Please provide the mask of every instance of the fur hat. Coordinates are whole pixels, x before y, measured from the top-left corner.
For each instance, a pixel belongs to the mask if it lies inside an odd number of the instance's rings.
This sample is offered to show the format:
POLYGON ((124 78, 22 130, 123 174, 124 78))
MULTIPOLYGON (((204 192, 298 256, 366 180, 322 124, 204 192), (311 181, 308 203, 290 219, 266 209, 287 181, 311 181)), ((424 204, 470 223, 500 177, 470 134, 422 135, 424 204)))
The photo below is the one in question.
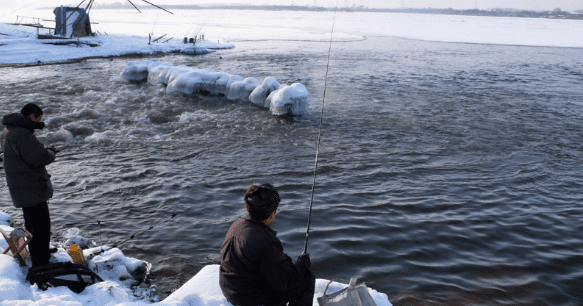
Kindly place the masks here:
POLYGON ((280 202, 280 196, 274 186, 268 183, 264 183, 260 185, 252 185, 247 191, 244 198, 245 204, 249 214, 252 218, 260 220, 265 220, 277 209, 280 202))

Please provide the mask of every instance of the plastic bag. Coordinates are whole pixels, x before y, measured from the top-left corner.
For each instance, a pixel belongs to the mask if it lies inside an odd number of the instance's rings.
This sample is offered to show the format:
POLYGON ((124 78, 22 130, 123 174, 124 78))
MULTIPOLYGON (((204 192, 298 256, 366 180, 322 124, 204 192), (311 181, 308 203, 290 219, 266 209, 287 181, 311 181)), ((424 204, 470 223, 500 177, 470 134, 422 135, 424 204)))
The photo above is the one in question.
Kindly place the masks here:
POLYGON ((327 295, 326 292, 331 282, 327 285, 325 290, 323 296, 317 298, 318 304, 321 306, 377 306, 374 300, 368 291, 368 288, 363 284, 356 286, 356 279, 352 278, 350 282, 349 286, 337 292, 327 295))

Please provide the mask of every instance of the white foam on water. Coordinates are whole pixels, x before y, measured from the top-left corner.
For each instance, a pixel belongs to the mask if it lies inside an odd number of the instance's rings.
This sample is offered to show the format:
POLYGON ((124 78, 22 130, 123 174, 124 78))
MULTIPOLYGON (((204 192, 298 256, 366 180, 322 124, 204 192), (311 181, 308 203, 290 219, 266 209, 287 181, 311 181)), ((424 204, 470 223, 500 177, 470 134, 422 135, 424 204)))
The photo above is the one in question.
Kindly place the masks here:
POLYGON ((94 133, 92 135, 85 138, 84 140, 87 142, 98 142, 96 143, 102 142, 106 142, 110 140, 120 139, 124 136, 120 134, 119 133, 119 132, 112 130, 105 130, 107 131, 94 133))
POLYGON ((61 129, 58 130, 54 132, 48 132, 44 135, 43 140, 48 143, 66 142, 70 141, 74 138, 71 132, 61 128, 61 129))
POLYGON ((192 112, 185 112, 179 115, 179 123, 183 123, 200 122, 207 120, 213 116, 211 113, 205 110, 198 110, 200 111, 192 112))

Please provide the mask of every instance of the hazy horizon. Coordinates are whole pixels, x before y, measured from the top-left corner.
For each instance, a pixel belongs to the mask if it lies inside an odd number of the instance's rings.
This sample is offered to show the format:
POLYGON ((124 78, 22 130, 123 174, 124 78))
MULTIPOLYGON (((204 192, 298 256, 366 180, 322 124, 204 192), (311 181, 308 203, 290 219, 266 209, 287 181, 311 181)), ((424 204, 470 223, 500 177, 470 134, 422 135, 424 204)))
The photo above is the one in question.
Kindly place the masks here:
MULTIPOLYGON (((548 11, 556 8, 560 8, 565 11, 583 10, 583 3, 579 0, 557 0, 553 1, 535 0, 530 1, 512 0, 491 0, 487 1, 469 0, 441 0, 437 1, 433 0, 205 0, 201 1, 183 0, 147 0, 150 2, 160 6, 177 4, 186 5, 214 5, 218 4, 233 5, 292 5, 303 6, 344 7, 363 6, 373 8, 449 8, 461 10, 462 9, 478 9, 487 10, 495 8, 516 9, 540 11, 548 11)), ((12 0, 0 0, 0 4, 5 8, 13 10, 29 10, 42 7, 51 6, 76 6, 82 1, 78 1, 64 0, 66 1, 52 0, 39 1, 31 0, 23 0, 16 3, 12 0)), ((128 3, 127 0, 99 0, 95 4, 128 3)), ((150 6, 142 0, 131 1, 139 7, 150 6)), ((7 9, 4 14, 10 14, 7 9)), ((84 2, 82 6, 87 5, 84 2)))

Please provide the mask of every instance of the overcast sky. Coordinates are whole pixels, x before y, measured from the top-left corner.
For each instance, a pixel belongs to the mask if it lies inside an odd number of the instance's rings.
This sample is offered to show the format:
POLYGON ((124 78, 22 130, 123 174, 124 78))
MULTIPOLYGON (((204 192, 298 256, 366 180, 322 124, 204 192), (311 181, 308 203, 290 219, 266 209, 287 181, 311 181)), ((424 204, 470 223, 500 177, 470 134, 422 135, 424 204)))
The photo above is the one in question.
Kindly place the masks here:
MULTIPOLYGON (((334 7, 337 3, 339 7, 361 5, 369 7, 390 8, 399 8, 403 7, 412 8, 424 8, 428 7, 437 8, 470 9, 479 8, 477 9, 509 8, 533 10, 552 10, 556 8, 560 8, 566 11, 583 10, 583 0, 147 0, 162 7, 166 4, 192 4, 196 5, 213 4, 244 4, 263 5, 267 4, 274 5, 313 5, 334 7)), ((41 1, 29 0, 0 0, 2 7, 18 8, 30 5, 29 7, 40 6, 77 5, 83 0, 45 0, 41 1)), ((124 0, 96 0, 96 3, 104 3, 125 2, 124 0)), ((140 3, 146 5, 142 0, 132 0, 133 3, 140 5, 140 3)))

